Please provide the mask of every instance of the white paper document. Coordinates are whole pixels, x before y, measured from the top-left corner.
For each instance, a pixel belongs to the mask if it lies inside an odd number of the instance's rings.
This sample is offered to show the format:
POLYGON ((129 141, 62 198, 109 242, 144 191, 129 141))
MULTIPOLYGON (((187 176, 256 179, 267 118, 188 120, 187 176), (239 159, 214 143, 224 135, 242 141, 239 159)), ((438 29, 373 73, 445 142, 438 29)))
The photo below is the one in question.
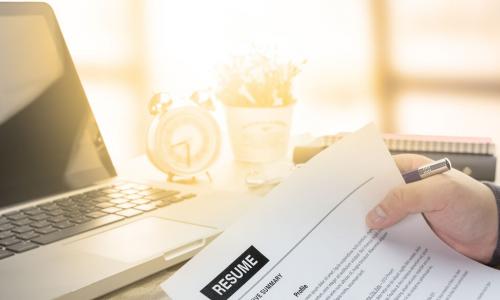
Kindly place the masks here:
POLYGON ((375 127, 371 124, 339 141, 316 156, 268 194, 262 203, 228 229, 164 283, 162 287, 172 299, 286 299, 429 299, 500 299, 500 271, 483 265, 458 254, 436 237, 421 215, 413 215, 387 230, 369 230, 365 224, 365 216, 386 194, 391 188, 404 183, 399 171, 375 127))

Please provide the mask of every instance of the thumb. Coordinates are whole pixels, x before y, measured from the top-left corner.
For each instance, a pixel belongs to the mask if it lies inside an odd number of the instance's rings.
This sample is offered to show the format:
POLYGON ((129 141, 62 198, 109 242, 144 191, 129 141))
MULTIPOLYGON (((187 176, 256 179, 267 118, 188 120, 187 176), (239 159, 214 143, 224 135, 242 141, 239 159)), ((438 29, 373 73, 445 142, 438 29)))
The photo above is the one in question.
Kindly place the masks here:
POLYGON ((424 156, 415 154, 397 154, 399 155, 394 155, 393 158, 399 169, 401 173, 405 173, 416 169, 419 167, 429 163, 433 161, 432 160, 424 156))
POLYGON ((435 211, 443 209, 446 205, 442 197, 429 197, 429 193, 425 192, 427 191, 431 180, 437 179, 435 175, 434 178, 430 178, 412 183, 399 186, 391 190, 381 202, 366 215, 366 222, 369 227, 375 229, 380 229, 388 227, 398 222, 410 214, 435 211))

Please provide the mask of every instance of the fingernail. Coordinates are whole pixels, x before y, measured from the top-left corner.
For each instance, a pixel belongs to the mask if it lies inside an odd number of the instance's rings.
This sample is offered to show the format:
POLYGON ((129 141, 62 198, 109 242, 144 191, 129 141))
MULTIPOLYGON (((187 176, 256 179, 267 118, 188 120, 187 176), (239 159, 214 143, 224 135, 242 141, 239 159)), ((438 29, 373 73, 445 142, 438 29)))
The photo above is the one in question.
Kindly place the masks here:
POLYGON ((384 222, 387 216, 387 215, 383 209, 379 206, 376 206, 375 208, 370 211, 369 216, 368 216, 371 223, 374 224, 380 224, 384 222))

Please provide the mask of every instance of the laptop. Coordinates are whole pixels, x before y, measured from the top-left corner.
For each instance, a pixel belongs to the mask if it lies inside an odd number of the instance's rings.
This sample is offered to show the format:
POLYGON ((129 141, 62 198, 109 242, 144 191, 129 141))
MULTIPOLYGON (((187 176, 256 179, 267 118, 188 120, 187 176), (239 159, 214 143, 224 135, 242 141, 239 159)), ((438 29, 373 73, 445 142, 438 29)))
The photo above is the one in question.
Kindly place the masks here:
POLYGON ((99 296, 190 258, 221 232, 229 222, 229 216, 235 218, 253 201, 222 192, 194 192, 180 185, 156 184, 149 182, 133 182, 118 177, 98 128, 52 10, 45 3, 0 3, 0 122, 0 299, 85 299, 99 296))

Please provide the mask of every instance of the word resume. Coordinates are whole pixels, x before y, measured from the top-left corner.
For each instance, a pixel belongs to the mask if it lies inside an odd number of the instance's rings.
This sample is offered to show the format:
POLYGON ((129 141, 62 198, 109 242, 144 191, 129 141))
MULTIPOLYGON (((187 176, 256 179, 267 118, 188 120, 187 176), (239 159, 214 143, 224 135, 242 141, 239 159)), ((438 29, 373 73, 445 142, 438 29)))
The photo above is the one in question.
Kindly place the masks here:
POLYGON ((387 230, 370 230, 365 223, 365 216, 391 189, 404 183, 400 173, 375 126, 368 125, 324 150, 271 191, 261 203, 228 229, 166 281, 161 286, 172 299, 265 299, 354 299, 358 300, 405 299, 443 300, 448 299, 500 299, 500 271, 478 263, 454 251, 436 236, 420 214, 412 215, 387 230))

